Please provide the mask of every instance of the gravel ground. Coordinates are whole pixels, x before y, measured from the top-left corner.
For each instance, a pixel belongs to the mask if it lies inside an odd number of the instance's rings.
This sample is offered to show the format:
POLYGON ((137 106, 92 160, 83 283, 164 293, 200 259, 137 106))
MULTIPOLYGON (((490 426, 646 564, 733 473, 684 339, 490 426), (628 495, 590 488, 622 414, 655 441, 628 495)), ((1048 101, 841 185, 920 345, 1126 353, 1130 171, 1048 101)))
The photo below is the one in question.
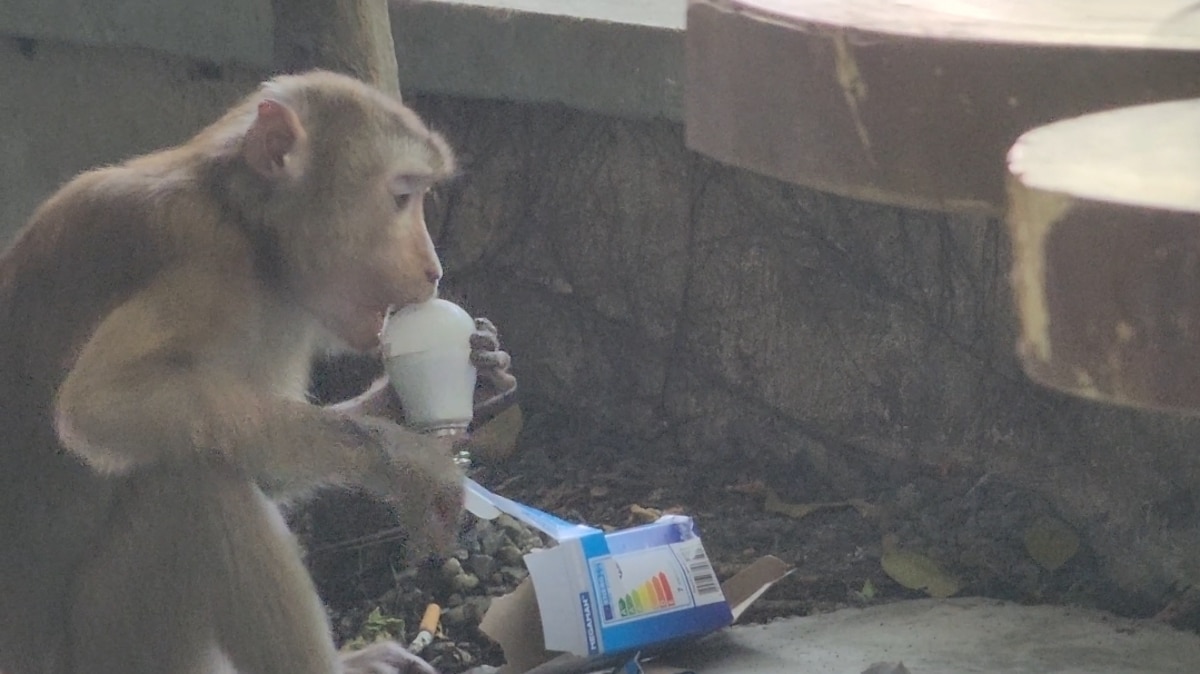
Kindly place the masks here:
MULTIPOLYGON (((615 529, 653 520, 664 511, 693 515, 718 574, 725 579, 762 554, 774 554, 798 569, 757 602, 743 619, 752 622, 926 596, 897 582, 894 565, 885 571, 890 541, 929 560, 955 581, 956 595, 977 595, 1031 603, 1071 604, 1101 608, 1132 617, 1155 616, 1164 606, 1129 596, 1102 580, 1097 559, 1082 541, 1054 571, 1034 561, 1027 545, 1031 530, 1053 515, 1045 501, 997 478, 943 467, 874 470, 874 483, 856 488, 870 497, 840 501, 837 494, 811 492, 804 479, 776 466, 740 466, 717 472, 705 461, 668 461, 655 452, 580 423, 542 415, 527 421, 514 458, 500 464, 477 466, 472 476, 493 491, 572 520, 615 529)), ((507 516, 492 522, 465 522, 459 550, 450 558, 426 560, 414 567, 404 556, 403 533, 395 530, 380 507, 358 496, 332 495, 297 523, 309 548, 309 562, 342 644, 384 636, 411 641, 428 602, 443 606, 442 633, 423 654, 443 672, 455 674, 478 664, 502 664, 502 653, 477 628, 492 598, 510 591, 527 575, 520 556, 547 541, 507 516)), ((1200 628, 1200 610, 1186 603, 1169 615, 1173 625, 1191 629, 1200 628)))

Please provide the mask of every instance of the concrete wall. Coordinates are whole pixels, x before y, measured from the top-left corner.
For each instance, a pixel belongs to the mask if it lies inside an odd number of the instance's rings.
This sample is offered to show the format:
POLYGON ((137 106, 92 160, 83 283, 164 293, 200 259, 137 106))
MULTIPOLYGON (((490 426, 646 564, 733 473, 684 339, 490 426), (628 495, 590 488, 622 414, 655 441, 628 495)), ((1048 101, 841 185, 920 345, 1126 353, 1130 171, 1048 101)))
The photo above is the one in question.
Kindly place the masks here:
POLYGON ((40 40, 53 40, 91 46, 118 47, 144 47, 169 54, 218 63, 239 62, 269 69, 273 56, 273 24, 270 0, 205 0, 197 2, 153 0, 6 0, 0 7, 0 33, 40 40))
POLYGON ((148 50, 111 47, 89 47, 71 43, 0 38, 0 132, 0 236, 7 238, 56 187, 81 170, 182 141, 216 117, 232 102, 252 89, 260 76, 250 68, 230 65, 217 67, 148 50))

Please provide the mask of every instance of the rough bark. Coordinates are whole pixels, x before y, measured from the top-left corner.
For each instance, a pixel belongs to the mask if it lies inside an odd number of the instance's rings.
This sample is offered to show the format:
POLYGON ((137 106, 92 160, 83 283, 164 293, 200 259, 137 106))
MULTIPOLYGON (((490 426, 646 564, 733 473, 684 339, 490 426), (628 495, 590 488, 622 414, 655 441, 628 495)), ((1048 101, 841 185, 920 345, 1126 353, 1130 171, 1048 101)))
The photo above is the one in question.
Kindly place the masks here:
POLYGON ((287 73, 314 68, 320 68, 347 73, 399 95, 397 65, 386 0, 274 0, 275 24, 275 56, 277 68, 287 73))

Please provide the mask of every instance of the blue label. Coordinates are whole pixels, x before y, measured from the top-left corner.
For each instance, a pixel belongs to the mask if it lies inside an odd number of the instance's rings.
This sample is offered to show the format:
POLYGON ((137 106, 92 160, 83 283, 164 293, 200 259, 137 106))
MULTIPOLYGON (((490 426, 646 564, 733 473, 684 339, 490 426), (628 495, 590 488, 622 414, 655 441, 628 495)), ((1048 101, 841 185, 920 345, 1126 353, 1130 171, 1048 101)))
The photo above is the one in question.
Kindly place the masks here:
POLYGON ((612 653, 640 648, 683 637, 695 636, 726 627, 732 623, 731 610, 726 602, 719 602, 690 609, 607 626, 603 631, 606 652, 612 653))
POLYGON ((602 562, 597 561, 592 564, 593 574, 595 581, 596 591, 597 597, 600 602, 605 621, 611 621, 613 617, 612 605, 606 571, 602 562))

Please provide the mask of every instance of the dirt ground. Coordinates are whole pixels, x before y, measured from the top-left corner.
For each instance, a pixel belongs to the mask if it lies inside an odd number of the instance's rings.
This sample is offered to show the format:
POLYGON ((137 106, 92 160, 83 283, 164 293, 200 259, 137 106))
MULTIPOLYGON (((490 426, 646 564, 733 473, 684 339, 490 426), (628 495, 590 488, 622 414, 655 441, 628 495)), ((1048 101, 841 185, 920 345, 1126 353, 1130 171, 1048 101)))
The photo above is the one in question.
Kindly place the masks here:
MULTIPOLYGON (((869 484, 855 485, 854 492, 868 497, 849 501, 827 488, 812 490, 804 476, 787 466, 714 466, 699 457, 670 460, 652 447, 617 438, 559 413, 528 417, 515 455, 506 461, 475 467, 473 477, 494 491, 575 521, 608 527, 624 527, 648 521, 664 510, 694 516, 717 573, 724 579, 762 554, 776 555, 797 569, 755 604, 742 620, 754 622, 926 596, 926 591, 906 588, 884 570, 885 536, 900 549, 916 553, 954 581, 958 595, 977 595, 1028 603, 1070 604, 1105 609, 1124 616, 1151 617, 1163 610, 1169 598, 1134 598, 1103 581, 1098 560, 1082 541, 1053 572, 1030 557, 1028 538, 1036 523, 1045 521, 1048 506, 1040 499, 990 475, 968 474, 951 467, 875 466, 869 484)), ((331 607, 336 629, 344 642, 385 632, 404 640, 412 638, 423 607, 432 600, 445 606, 463 604, 463 593, 448 585, 443 560, 433 560, 404 572, 403 544, 379 511, 359 502, 324 508, 333 520, 313 523, 317 528, 342 521, 340 534, 327 536, 309 556, 319 587, 331 607), (347 521, 356 522, 353 542, 347 543, 347 521)), ((457 618, 426 656, 447 672, 460 671, 478 663, 500 664, 503 654, 476 629, 480 611, 457 618)), ((1186 607, 1168 616, 1177 627, 1200 628, 1197 611, 1186 607)), ((492 597, 514 586, 519 578, 513 577, 477 592, 492 597)))

